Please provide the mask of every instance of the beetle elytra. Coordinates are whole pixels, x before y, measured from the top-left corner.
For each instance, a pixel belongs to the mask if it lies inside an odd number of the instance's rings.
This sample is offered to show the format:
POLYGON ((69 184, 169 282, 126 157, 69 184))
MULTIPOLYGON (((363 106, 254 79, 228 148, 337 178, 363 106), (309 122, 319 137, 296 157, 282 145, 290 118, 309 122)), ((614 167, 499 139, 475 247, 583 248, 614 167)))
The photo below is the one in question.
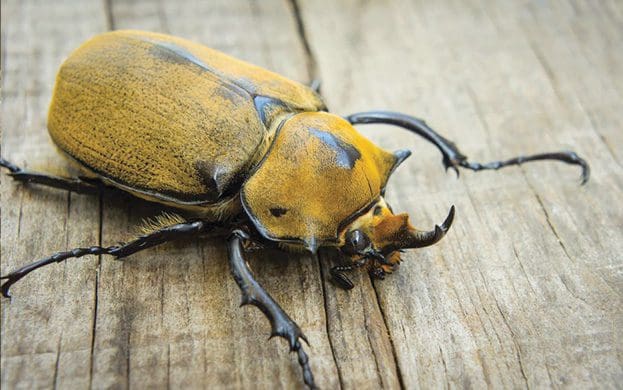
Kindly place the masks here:
POLYGON ((455 216, 453 206, 444 222, 425 232, 412 227, 406 214, 395 214, 384 198, 385 187, 392 172, 410 155, 410 151, 387 152, 356 132, 354 125, 380 123, 399 126, 425 138, 441 151, 445 168, 478 170, 495 169, 537 160, 556 160, 581 166, 583 183, 589 179, 589 164, 572 152, 543 153, 483 164, 470 162, 457 146, 431 129, 424 121, 405 114, 379 111, 364 112, 342 117, 329 113, 317 90, 187 40, 161 34, 138 31, 116 31, 95 36, 71 54, 59 70, 48 117, 49 134, 64 156, 82 169, 83 177, 66 178, 26 171, 2 158, 0 162, 17 181, 45 185, 82 193, 96 193, 105 189, 124 191, 143 199, 176 208, 186 217, 169 218, 129 243, 104 247, 96 246, 57 253, 3 276, 2 294, 8 298, 10 286, 31 272, 45 265, 91 254, 124 257, 171 240, 204 234, 216 226, 229 229, 228 246, 232 275, 242 291, 242 303, 258 306, 271 322, 272 334, 285 338, 297 355, 306 385, 316 387, 307 355, 303 348, 304 333, 256 281, 243 258, 246 244, 315 252, 321 247, 336 248, 344 260, 329 271, 337 286, 347 289, 353 286, 345 272, 364 267, 373 277, 382 278, 397 268, 402 250, 433 245, 446 234, 455 216))

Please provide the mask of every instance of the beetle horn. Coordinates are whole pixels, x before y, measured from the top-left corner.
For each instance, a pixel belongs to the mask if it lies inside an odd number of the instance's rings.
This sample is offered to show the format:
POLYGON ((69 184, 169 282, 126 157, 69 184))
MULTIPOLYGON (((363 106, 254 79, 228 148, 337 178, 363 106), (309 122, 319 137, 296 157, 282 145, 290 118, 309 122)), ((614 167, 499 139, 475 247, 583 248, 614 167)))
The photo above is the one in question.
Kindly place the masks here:
POLYGON ((442 238, 443 238, 451 226, 454 218, 455 209, 454 204, 450 209, 449 213, 444 222, 440 225, 436 225, 434 229, 430 231, 412 231, 409 238, 402 247, 402 249, 411 248, 420 248, 432 245, 438 242, 442 238))

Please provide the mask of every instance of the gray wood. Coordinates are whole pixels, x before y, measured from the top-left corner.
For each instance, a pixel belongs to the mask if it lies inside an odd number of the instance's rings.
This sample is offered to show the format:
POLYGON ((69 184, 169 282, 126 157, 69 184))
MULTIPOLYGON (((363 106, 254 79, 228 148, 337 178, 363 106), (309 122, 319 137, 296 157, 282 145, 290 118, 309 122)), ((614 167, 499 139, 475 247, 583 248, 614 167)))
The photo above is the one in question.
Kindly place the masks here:
MULTIPOLYGON (((370 109, 389 109, 421 116, 476 160, 489 160, 529 152, 573 148, 590 161, 594 173, 587 187, 578 186, 578 169, 561 164, 538 163, 499 172, 444 174, 437 150, 401 130, 385 126, 360 127, 362 132, 388 149, 411 148, 415 153, 390 180, 388 198, 395 210, 410 212, 414 224, 425 227, 441 220, 452 203, 457 206, 457 219, 449 235, 437 246, 407 253, 399 272, 373 283, 366 274, 354 275, 355 289, 345 292, 326 281, 329 268, 336 259, 326 252, 317 257, 271 251, 252 255, 250 262, 259 279, 310 337, 310 357, 318 385, 324 388, 555 387, 619 387, 623 380, 623 217, 622 198, 623 102, 623 9, 618 1, 585 3, 462 1, 417 2, 245 1, 69 1, 53 2, 2 0, 2 156, 33 169, 67 170, 48 139, 44 123, 55 73, 63 58, 88 37, 111 28, 135 28, 170 33, 194 40, 304 82, 319 76, 329 107, 339 115, 370 109)), ((219 238, 163 245, 121 261, 90 257, 44 268, 15 285, 13 301, 1 299, 1 388, 289 388, 302 386, 299 367, 282 340, 266 341, 269 328, 259 310, 238 307, 240 294, 228 271, 225 247, 219 238)), ((107 244, 130 239, 143 218, 157 215, 159 208, 125 197, 91 197, 14 184, 3 173, 0 185, 1 206, 0 259, 2 273, 59 250, 100 243, 107 244)))

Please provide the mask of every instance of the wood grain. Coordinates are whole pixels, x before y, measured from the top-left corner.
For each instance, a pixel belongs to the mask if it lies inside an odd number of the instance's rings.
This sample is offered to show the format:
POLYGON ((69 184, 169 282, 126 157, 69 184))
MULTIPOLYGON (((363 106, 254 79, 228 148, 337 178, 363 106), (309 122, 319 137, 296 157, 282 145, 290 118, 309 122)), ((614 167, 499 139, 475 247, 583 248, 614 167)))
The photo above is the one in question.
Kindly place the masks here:
MULTIPOLYGON (((329 252, 316 257, 271 251, 253 254, 250 262, 259 279, 311 339, 310 356, 317 382, 323 388, 535 387, 616 388, 623 382, 623 197, 622 153, 623 71, 623 8, 616 0, 587 3, 462 1, 263 1, 65 1, 2 0, 2 156, 32 169, 67 170, 49 142, 44 123, 56 69, 67 55, 85 39, 106 29, 138 28, 186 37, 301 81, 320 77, 329 108, 339 114, 387 108, 423 117, 475 160, 482 161, 547 150, 574 149, 589 160, 594 174, 586 187, 578 186, 578 169, 557 163, 531 164, 498 172, 444 174, 438 151, 415 137, 388 126, 361 127, 361 132, 388 149, 410 148, 415 152, 388 183, 388 198, 395 210, 410 212, 413 222, 426 228, 442 219, 451 203, 457 206, 457 218, 450 234, 437 246, 407 253, 400 271, 374 283, 366 274, 354 274, 356 288, 346 293, 327 281, 328 268, 338 260, 329 252)), ((240 294, 229 274, 223 240, 211 239, 165 245, 119 261, 89 257, 41 269, 15 286, 13 300, 1 300, 1 388, 301 388, 298 364, 282 340, 267 341, 269 326, 258 310, 238 307, 240 294)), ((124 196, 91 197, 14 183, 2 174, 0 187, 1 205, 0 260, 2 273, 54 252, 80 246, 129 240, 143 218, 157 215, 159 208, 124 196)))

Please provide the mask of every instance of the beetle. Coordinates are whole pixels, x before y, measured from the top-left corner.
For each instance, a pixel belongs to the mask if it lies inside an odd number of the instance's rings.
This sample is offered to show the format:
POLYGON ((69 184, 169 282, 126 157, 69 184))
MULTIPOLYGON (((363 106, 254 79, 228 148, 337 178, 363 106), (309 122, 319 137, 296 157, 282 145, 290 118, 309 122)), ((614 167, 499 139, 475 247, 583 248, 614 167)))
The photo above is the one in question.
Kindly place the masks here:
POLYGON ((256 305, 269 319, 273 336, 284 337, 297 355, 306 386, 316 387, 303 342, 307 340, 300 329, 256 280, 244 260, 244 251, 254 246, 317 252, 320 247, 336 248, 344 260, 329 271, 336 286, 346 289, 354 287, 345 272, 364 267, 374 278, 383 278, 397 268, 402 250, 429 246, 439 241, 451 227, 455 212, 453 205, 444 221, 427 232, 413 228, 406 214, 395 214, 383 197, 389 176, 412 152, 405 150, 389 153, 356 132, 354 125, 380 123, 398 126, 425 138, 439 149, 445 169, 489 170, 540 160, 556 160, 581 166, 583 185, 591 174, 587 162, 572 151, 528 155, 484 164, 469 161, 456 145, 433 130, 421 119, 395 112, 369 111, 342 117, 329 113, 317 88, 307 86, 187 40, 163 34, 130 30, 109 32, 96 36, 74 51, 59 69, 48 116, 48 132, 63 156, 80 167, 83 176, 68 178, 27 171, 2 158, 0 163, 16 181, 50 186, 80 193, 94 194, 104 190, 123 191, 146 200, 175 208, 183 214, 159 219, 148 231, 128 243, 105 247, 95 246, 59 252, 3 276, 2 295, 10 297, 9 288, 27 274, 46 265, 88 255, 110 255, 118 259, 168 241, 205 234, 217 227, 226 228, 231 273, 241 290, 242 304, 256 305))

